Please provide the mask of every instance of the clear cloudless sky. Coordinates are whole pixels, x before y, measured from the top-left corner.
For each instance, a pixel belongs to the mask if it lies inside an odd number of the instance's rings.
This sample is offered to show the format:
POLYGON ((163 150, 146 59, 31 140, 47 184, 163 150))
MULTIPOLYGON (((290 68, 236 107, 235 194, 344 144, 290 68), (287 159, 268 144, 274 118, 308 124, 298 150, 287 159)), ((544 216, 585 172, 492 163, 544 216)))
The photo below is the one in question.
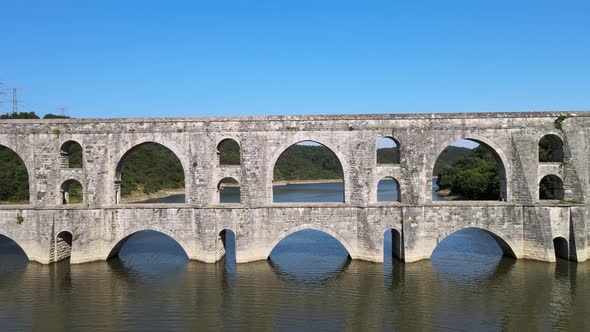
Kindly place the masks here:
POLYGON ((590 110, 590 1, 463 0, 429 1, 324 1, 320 0, 272 1, 55 1, 0 0, 0 81, 7 95, 1 96, 0 112, 11 111, 10 87, 19 87, 19 110, 36 112, 40 115, 59 112, 58 107, 65 106, 67 114, 79 118, 299 114, 527 111, 536 110, 590 110))

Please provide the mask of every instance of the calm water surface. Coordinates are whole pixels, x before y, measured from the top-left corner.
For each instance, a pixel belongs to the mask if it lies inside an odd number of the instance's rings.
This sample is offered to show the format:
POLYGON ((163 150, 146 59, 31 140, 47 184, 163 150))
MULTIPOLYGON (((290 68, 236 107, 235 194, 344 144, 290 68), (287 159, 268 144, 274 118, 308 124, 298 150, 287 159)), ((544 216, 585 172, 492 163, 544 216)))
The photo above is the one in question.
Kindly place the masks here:
POLYGON ((385 264, 378 264, 349 260, 345 249, 333 237, 317 231, 305 230, 287 237, 276 246, 268 261, 235 265, 234 243, 230 238, 226 259, 214 265, 190 261, 176 242, 156 232, 142 232, 132 237, 122 249, 119 257, 109 261, 70 266, 67 261, 52 265, 28 263, 17 245, 0 237, 0 331, 25 330, 52 331, 68 330, 127 331, 200 330, 283 330, 287 331, 394 330, 464 330, 490 331, 513 330, 520 331, 551 330, 588 331, 590 323, 590 264, 560 261, 556 264, 502 259, 500 250, 486 232, 468 229, 442 240, 431 260, 405 264, 391 259, 391 233, 385 233, 385 264))

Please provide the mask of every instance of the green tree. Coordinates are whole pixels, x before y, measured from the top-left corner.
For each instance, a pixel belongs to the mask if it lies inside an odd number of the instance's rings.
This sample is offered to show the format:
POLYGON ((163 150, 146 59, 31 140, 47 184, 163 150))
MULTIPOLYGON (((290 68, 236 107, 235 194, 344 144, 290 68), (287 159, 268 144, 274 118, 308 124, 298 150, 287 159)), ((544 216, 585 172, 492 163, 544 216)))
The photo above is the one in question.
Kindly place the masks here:
POLYGON ((0 115, 0 119, 39 119, 39 115, 38 117, 34 112, 18 112, 14 113, 7 113, 0 115))
POLYGON ((184 172, 180 162, 174 153, 162 145, 153 143, 146 143, 133 148, 125 158, 121 172, 121 192, 123 196, 128 195, 135 191, 142 191, 149 194, 164 189, 177 189, 184 188, 184 172))
POLYGON ((451 164, 444 167, 439 173, 437 183, 441 189, 450 189, 453 194, 461 196, 464 199, 483 200, 498 199, 500 195, 499 180, 499 174, 496 161, 492 154, 485 147, 479 146, 459 158, 451 164))
POLYGON ((5 202, 9 202, 20 201, 24 202, 29 200, 29 181, 26 166, 19 156, 13 151, 3 146, 0 146, 0 201, 5 202))
POLYGON ((330 150, 324 146, 306 145, 293 145, 283 152, 277 161, 275 165, 273 176, 274 181, 289 180, 307 180, 330 179, 343 179, 343 173, 341 165, 336 155, 330 150))

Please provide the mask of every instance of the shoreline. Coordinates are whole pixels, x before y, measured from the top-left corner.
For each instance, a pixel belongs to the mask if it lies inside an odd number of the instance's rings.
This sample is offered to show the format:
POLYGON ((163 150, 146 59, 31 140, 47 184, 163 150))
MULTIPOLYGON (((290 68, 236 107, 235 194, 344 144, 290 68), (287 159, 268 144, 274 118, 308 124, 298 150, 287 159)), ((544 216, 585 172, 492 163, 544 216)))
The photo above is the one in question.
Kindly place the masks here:
POLYGON ((124 204, 129 203, 137 203, 153 199, 164 198, 181 194, 185 194, 185 189, 183 188, 181 189, 164 189, 154 193, 146 194, 145 193, 133 194, 129 196, 122 197, 120 201, 124 204))
POLYGON ((444 200, 451 201, 456 200, 461 196, 457 195, 454 195, 451 191, 450 189, 444 189, 433 192, 438 195, 444 199, 444 200))
MULTIPOLYGON (((185 189, 184 188, 180 189, 164 189, 157 192, 148 194, 137 192, 129 196, 122 197, 121 200, 122 204, 137 203, 149 200, 163 198, 183 194, 185 194, 185 189)), ((292 184, 312 184, 335 183, 340 183, 345 182, 341 179, 317 179, 313 180, 288 180, 276 181, 271 184, 274 186, 282 186, 292 184)), ((230 183, 220 185, 221 188, 231 188, 240 187, 239 184, 230 183)))
POLYGON ((345 182, 341 179, 316 179, 312 180, 289 180, 273 181, 272 185, 275 186, 282 186, 292 184, 313 184, 334 183, 340 183, 345 182))

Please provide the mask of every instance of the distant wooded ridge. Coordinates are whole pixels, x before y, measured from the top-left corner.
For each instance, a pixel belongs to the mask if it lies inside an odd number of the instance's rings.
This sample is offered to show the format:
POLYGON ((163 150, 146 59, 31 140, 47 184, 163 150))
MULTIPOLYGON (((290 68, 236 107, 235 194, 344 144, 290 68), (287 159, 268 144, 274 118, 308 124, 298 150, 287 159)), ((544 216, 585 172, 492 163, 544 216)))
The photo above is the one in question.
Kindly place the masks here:
MULTIPOLYGON (((40 117, 34 112, 16 112, 14 113, 7 113, 0 115, 0 119, 40 119, 40 117)), ((43 119, 62 119, 71 118, 71 117, 63 115, 58 115, 49 113, 45 115, 44 114, 43 119)))

